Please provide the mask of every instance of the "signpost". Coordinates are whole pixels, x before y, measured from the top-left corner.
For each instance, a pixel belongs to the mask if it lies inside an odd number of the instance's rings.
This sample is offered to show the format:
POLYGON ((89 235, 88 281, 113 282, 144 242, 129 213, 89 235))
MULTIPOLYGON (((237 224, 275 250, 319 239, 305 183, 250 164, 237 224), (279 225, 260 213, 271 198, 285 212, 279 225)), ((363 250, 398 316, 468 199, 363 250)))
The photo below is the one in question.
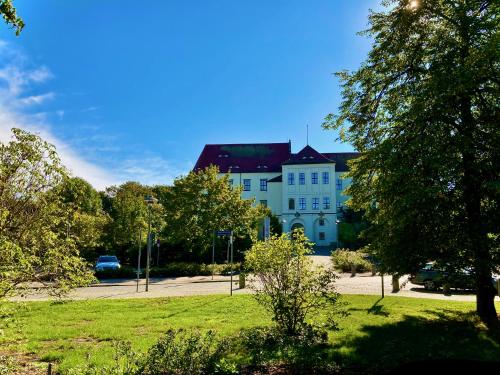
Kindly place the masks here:
POLYGON ((157 239, 156 243, 157 247, 157 267, 159 267, 159 261, 160 245, 160 239, 157 239))
MULTIPOLYGON (((217 230, 216 233, 218 237, 229 237, 227 249, 227 261, 230 262, 230 294, 232 297, 233 285, 233 232, 230 230, 217 230)), ((215 242, 215 237, 214 240, 215 242)))
POLYGON ((137 273, 136 292, 139 292, 139 288, 140 272, 141 259, 142 235, 141 230, 139 230, 139 235, 138 254, 138 258, 137 273))

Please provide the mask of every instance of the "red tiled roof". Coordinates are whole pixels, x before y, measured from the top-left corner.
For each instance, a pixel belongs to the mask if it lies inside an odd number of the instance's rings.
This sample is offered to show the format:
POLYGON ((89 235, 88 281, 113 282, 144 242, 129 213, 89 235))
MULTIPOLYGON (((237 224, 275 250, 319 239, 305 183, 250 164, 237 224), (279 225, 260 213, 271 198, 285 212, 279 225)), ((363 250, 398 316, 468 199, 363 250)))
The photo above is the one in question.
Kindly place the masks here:
POLYGON ((220 172, 225 173, 230 170, 234 173, 277 172, 281 172, 281 165, 290 158, 291 152, 291 146, 288 141, 287 143, 238 144, 214 144, 205 146, 195 165, 194 170, 198 170, 203 169, 211 165, 215 165, 219 167, 220 172))
POLYGON ((288 165, 309 164, 333 163, 333 161, 329 159, 322 154, 317 151, 313 148, 311 146, 307 145, 300 151, 296 154, 292 154, 289 160, 282 164, 288 165))

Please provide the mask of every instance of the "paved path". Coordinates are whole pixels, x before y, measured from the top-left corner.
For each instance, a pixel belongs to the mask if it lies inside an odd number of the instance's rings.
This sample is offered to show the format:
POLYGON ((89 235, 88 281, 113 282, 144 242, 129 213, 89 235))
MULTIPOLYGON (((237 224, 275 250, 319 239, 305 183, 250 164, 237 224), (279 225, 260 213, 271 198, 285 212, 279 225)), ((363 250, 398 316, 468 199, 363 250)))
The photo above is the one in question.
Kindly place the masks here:
MULTIPOLYGON (((69 298, 78 300, 95 299, 140 298, 218 294, 229 294, 230 288, 230 276, 216 276, 213 281, 210 276, 200 276, 196 277, 187 277, 156 279, 152 279, 149 287, 149 291, 145 293, 145 283, 142 279, 139 286, 139 292, 136 291, 136 280, 109 280, 84 288, 78 288, 70 294, 69 298)), ((381 277, 368 274, 359 274, 352 278, 349 274, 339 274, 339 278, 336 283, 337 289, 341 294, 381 295, 381 277)), ((476 296, 470 294, 466 294, 458 291, 449 296, 445 296, 442 292, 427 292, 421 287, 408 282, 399 293, 391 293, 391 276, 384 276, 385 296, 398 296, 420 298, 427 298, 447 300, 474 301, 476 296)), ((43 293, 34 293, 23 298, 16 298, 16 300, 46 300, 51 298, 43 293)), ((234 277, 233 294, 242 294, 251 293, 251 289, 247 288, 243 289, 238 288, 238 278, 234 277)), ((500 301, 500 297, 496 297, 496 301, 500 301)), ((407 278, 401 278, 402 283, 407 278)))

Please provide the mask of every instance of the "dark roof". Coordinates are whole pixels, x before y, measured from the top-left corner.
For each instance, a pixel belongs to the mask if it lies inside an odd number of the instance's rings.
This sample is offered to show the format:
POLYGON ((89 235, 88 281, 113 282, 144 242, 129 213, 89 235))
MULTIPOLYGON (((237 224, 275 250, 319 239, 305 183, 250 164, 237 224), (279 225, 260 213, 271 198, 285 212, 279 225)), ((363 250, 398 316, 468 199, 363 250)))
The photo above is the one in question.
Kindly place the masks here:
POLYGON ((282 175, 278 175, 280 176, 277 176, 273 178, 268 180, 268 184, 270 182, 282 182, 282 175))
POLYGON ((289 160, 288 160, 282 164, 286 165, 309 164, 333 163, 333 161, 323 155, 311 147, 308 145, 296 154, 292 154, 289 160))
POLYGON ((287 143, 238 144, 214 144, 205 146, 195 165, 194 170, 198 170, 203 169, 211 165, 215 165, 219 167, 220 172, 225 173, 231 169, 232 173, 273 172, 281 172, 281 165, 290 158, 291 152, 291 145, 288 141, 287 143))
POLYGON ((349 167, 348 169, 347 161, 351 159, 354 159, 360 156, 360 153, 356 152, 344 152, 342 153, 323 153, 324 156, 333 161, 336 163, 335 170, 337 172, 344 172, 348 171, 349 167))

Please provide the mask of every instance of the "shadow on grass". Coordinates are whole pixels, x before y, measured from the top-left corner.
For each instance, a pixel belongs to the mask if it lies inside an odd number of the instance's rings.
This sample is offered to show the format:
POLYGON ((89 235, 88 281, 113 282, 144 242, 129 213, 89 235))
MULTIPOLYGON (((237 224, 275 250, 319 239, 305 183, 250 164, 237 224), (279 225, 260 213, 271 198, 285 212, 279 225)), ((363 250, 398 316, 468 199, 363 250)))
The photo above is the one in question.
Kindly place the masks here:
MULTIPOLYGON (((497 362, 492 366, 500 366, 500 331, 496 329, 487 329, 480 324, 475 314, 465 314, 450 310, 442 309, 441 310, 425 311, 426 317, 405 315, 402 321, 380 325, 365 325, 360 328, 361 335, 340 338, 329 350, 333 361, 337 362, 348 373, 386 373, 392 371, 399 366, 418 361, 439 360, 467 360, 497 362)), ((368 311, 373 310, 378 311, 378 301, 368 311)))

